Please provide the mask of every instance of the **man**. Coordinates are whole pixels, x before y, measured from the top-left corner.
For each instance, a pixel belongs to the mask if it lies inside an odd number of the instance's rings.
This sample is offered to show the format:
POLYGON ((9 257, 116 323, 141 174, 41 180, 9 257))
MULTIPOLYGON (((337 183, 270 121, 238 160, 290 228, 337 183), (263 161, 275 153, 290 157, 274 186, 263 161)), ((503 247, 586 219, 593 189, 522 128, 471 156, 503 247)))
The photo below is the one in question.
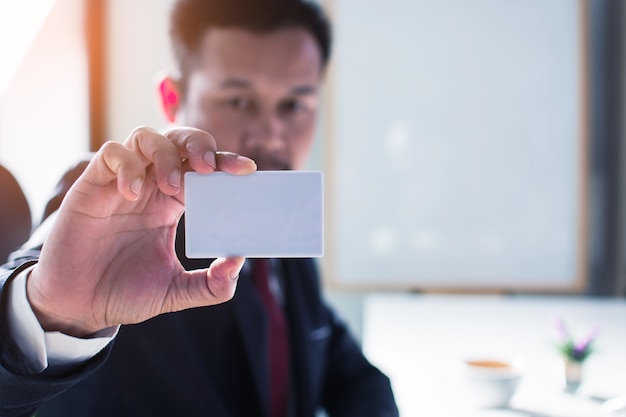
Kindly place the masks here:
MULTIPOLYGON (((271 260, 269 265, 273 299, 285 314, 287 342, 278 358, 273 354, 276 338, 270 336, 273 326, 272 313, 266 311, 267 303, 255 286, 253 267, 246 262, 233 300, 220 305, 160 316, 141 324, 121 327, 106 362, 94 374, 41 408, 38 415, 108 415, 313 416, 322 408, 331 416, 396 416, 397 412, 388 379, 367 362, 345 327, 321 299, 318 276, 311 259, 271 260), (280 358, 289 358, 288 363, 275 367, 280 358)), ((180 72, 179 77, 164 79, 160 85, 163 107, 169 120, 209 131, 216 139, 217 149, 247 156, 255 161, 259 169, 299 169, 304 164, 312 142, 320 80, 329 55, 330 36, 327 22, 316 6, 298 0, 180 0, 173 9, 171 33, 180 72)), ((184 256, 183 240, 178 236, 176 245, 179 258, 186 269, 206 268, 212 260, 191 260, 184 256)), ((150 256, 142 254, 136 264, 149 263, 150 256)), ((97 357, 83 365, 90 367, 97 357)))

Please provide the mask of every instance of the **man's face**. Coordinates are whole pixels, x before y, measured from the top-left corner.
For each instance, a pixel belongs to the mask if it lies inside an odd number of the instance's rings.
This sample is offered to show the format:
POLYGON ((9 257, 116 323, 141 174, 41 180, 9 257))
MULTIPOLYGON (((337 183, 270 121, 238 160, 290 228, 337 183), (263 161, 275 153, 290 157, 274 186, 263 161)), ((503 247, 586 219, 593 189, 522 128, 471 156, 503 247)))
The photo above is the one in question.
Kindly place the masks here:
POLYGON ((256 33, 234 28, 209 29, 203 40, 198 64, 190 71, 185 98, 182 103, 178 119, 182 124, 206 130, 216 138, 218 150, 234 152, 255 159, 260 170, 301 169, 306 161, 312 143, 318 104, 318 91, 321 75, 321 56, 319 48, 311 34, 303 29, 291 28, 265 33, 256 33))

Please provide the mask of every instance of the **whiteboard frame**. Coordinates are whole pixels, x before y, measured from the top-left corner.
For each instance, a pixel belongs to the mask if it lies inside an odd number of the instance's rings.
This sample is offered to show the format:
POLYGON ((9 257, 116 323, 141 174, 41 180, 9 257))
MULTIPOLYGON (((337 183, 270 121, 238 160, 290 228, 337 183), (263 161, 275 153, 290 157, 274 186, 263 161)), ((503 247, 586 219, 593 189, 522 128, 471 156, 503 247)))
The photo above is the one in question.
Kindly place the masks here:
MULTIPOLYGON (((589 27, 588 0, 577 0, 580 29, 578 42, 580 46, 580 74, 578 83, 580 97, 578 182, 579 208, 577 251, 577 265, 575 274, 566 285, 551 284, 541 285, 529 285, 519 284, 523 279, 517 280, 516 284, 503 282, 502 285, 445 284, 437 285, 386 280, 382 277, 372 278, 359 283, 347 282, 338 277, 336 266, 336 244, 333 240, 337 218, 336 210, 337 202, 334 198, 337 170, 335 157, 332 144, 336 139, 336 67, 332 59, 327 69, 325 92, 323 99, 323 151, 325 178, 325 254, 321 261, 325 286, 340 291, 410 291, 430 293, 473 293, 486 294, 519 293, 579 294, 584 292, 588 285, 589 265, 589 176, 590 166, 588 149, 589 139, 590 107, 589 56, 589 27)), ((323 5, 335 26, 342 23, 337 20, 336 5, 340 0, 324 0, 323 5)))

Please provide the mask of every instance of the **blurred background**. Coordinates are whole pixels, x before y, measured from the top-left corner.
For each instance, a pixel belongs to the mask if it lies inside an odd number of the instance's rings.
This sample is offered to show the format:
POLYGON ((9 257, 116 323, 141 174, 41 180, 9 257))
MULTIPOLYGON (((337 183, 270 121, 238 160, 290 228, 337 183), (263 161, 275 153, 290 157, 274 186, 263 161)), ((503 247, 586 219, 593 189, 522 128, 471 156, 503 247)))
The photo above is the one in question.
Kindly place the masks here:
MULTIPOLYGON (((592 300, 621 300, 626 294, 625 166, 626 153, 626 4, 618 0, 357 0, 320 0, 333 19, 335 35, 332 63, 326 75, 318 137, 308 168, 325 171, 326 251, 320 262, 329 299, 347 320, 356 336, 362 338, 366 299, 372 295, 407 294, 572 296, 592 300)), ((59 177, 82 156, 108 140, 122 141, 135 126, 167 127, 158 107, 155 75, 174 68, 167 33, 167 16, 173 0, 32 0, 28 2, 0 1, 0 162, 12 171, 24 190, 36 225, 59 177)))
MULTIPOLYGON (((326 77, 322 115, 310 167, 326 173, 327 249, 322 265, 330 288, 349 290, 558 292, 621 297, 626 290, 624 231, 624 7, 621 1, 584 1, 448 0, 441 2, 395 0, 393 4, 372 1, 330 0, 323 3, 335 23, 334 59, 326 77)), ((157 103, 155 75, 174 68, 167 36, 167 16, 172 0, 38 0, 17 6, 0 3, 2 69, 0 73, 0 159, 15 175, 27 194, 35 225, 59 176, 81 156, 107 140, 122 140, 136 126, 166 127, 157 103)))

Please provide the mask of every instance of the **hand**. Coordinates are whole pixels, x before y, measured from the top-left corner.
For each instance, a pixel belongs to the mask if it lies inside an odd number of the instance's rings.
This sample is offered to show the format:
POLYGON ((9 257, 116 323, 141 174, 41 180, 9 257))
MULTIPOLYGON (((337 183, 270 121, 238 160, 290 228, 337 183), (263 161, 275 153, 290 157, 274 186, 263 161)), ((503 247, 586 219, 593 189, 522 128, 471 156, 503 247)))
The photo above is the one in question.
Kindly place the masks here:
MULTIPOLYGON (((217 304, 229 300, 234 294, 238 274, 243 264, 243 258, 218 259, 206 270, 185 271, 175 255, 174 242, 178 222, 184 210, 182 173, 191 170, 208 173, 218 170, 236 174, 247 174, 257 170, 253 160, 230 153, 216 152, 215 140, 207 133, 196 129, 182 128, 171 130, 162 135, 148 128, 139 128, 122 144, 111 142, 104 145, 65 197, 53 228, 45 242, 39 261, 31 272, 27 282, 27 294, 34 311, 45 330, 55 330, 78 337, 86 336, 104 328, 120 324, 138 323, 160 314, 194 307, 217 304)), ((215 204, 221 204, 219 196, 215 196, 215 204)))

